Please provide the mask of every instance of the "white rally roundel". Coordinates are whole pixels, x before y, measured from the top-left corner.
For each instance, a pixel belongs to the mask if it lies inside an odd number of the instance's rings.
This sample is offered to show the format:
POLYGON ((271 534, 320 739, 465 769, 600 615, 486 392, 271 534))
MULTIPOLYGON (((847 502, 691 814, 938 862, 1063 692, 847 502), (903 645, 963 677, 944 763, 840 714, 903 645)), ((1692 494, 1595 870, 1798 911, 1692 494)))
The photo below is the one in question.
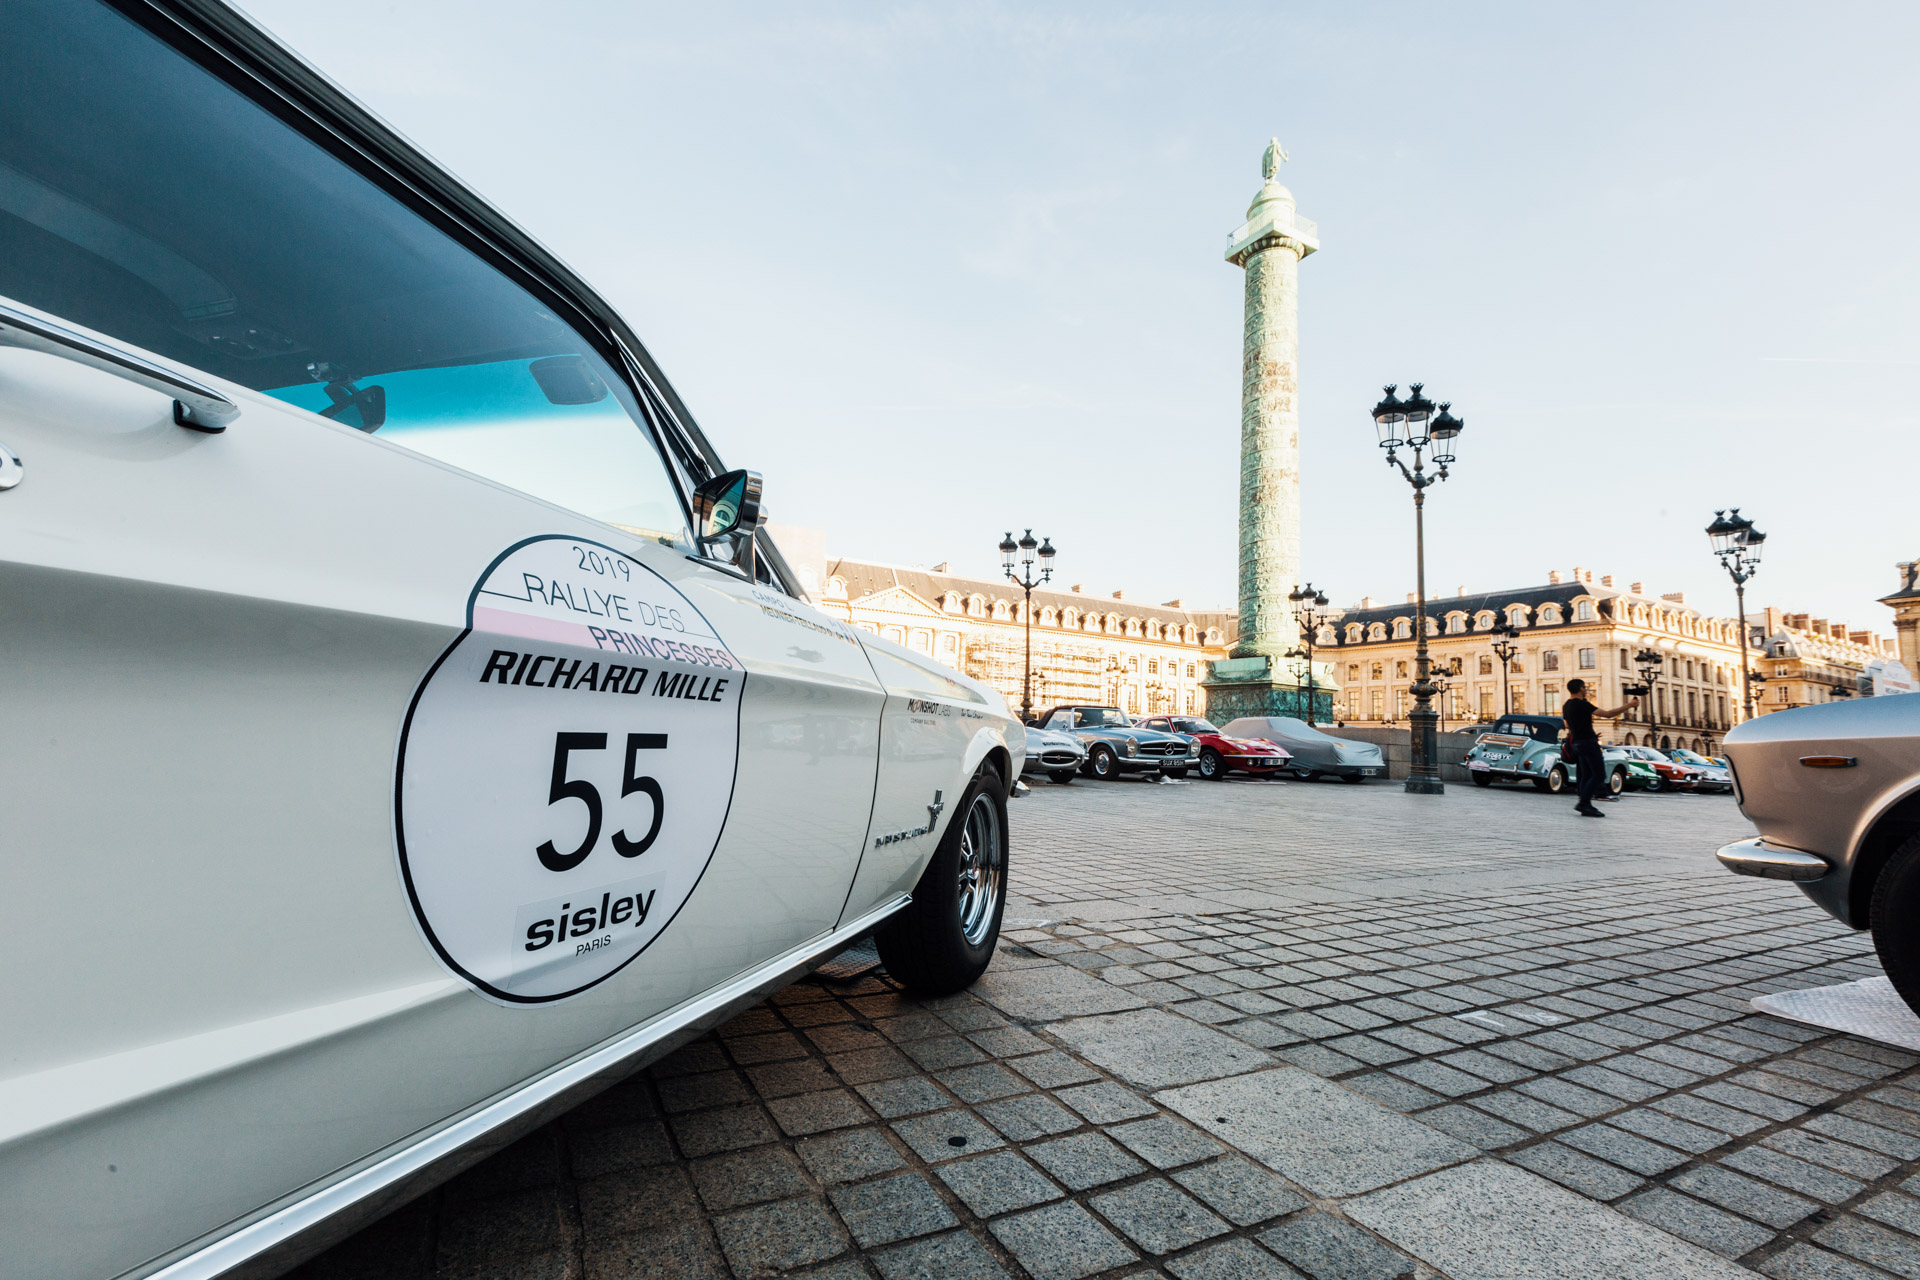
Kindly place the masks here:
POLYGON ((395 794, 396 838, 401 871, 421 930, 443 960, 484 994, 512 1003, 540 1003, 578 994, 632 962, 661 934, 689 897, 711 858, 726 818, 735 778, 744 669, 698 609, 670 583, 624 552, 584 539, 545 535, 513 546, 488 568, 469 599, 467 627, 421 681, 401 732, 395 794))

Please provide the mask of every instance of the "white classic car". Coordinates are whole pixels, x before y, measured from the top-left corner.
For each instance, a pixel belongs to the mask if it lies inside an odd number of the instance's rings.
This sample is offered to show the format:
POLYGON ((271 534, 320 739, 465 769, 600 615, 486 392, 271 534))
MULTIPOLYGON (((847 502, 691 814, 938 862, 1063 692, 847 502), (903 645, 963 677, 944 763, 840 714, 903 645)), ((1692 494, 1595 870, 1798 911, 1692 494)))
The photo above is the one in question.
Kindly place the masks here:
POLYGON ((997 693, 810 608, 759 521, 759 477, 725 468, 639 340, 598 295, 512 224, 240 15, 203 0, 12 0, 0 10, 0 589, 0 779, 4 779, 0 1025, 0 1274, 16 1279, 272 1274, 650 1061, 872 931, 892 975, 929 992, 965 986, 992 958, 1006 889, 1005 803, 1024 764, 1025 737, 997 693))

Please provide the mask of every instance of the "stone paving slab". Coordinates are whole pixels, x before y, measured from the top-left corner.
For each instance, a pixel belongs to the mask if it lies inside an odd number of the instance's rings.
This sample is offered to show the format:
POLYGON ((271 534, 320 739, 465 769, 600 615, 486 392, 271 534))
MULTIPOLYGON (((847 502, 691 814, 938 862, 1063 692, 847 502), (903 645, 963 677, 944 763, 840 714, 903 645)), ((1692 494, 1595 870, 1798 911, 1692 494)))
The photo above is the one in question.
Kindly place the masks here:
POLYGON ((1620 1280, 1738 1280, 1752 1273, 1708 1252, 1646 1226, 1524 1170, 1500 1162, 1483 1160, 1435 1173, 1345 1204, 1348 1216, 1445 1272, 1453 1280, 1532 1280, 1560 1276, 1604 1276, 1620 1280))
POLYGON ((1160 1092, 1155 1100, 1318 1196, 1340 1197, 1362 1193, 1479 1155, 1476 1148, 1299 1068, 1286 1067, 1160 1092))

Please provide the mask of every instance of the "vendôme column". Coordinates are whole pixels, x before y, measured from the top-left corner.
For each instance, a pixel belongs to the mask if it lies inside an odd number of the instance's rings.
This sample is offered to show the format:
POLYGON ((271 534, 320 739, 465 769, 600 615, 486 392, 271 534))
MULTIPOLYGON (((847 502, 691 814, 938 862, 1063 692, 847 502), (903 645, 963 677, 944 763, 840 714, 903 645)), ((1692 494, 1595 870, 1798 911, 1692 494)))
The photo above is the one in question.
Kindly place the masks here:
POLYGON ((1245 271, 1239 549, 1239 635, 1230 658, 1215 663, 1207 685, 1209 714, 1215 718, 1254 715, 1299 715, 1305 712, 1304 670, 1285 656, 1300 640, 1287 595, 1300 581, 1300 526, 1298 376, 1298 269, 1300 260, 1319 249, 1316 224, 1297 215, 1293 194, 1278 181, 1278 170, 1288 157, 1276 139, 1266 148, 1261 169, 1265 180, 1241 227, 1232 234, 1225 258, 1245 271))

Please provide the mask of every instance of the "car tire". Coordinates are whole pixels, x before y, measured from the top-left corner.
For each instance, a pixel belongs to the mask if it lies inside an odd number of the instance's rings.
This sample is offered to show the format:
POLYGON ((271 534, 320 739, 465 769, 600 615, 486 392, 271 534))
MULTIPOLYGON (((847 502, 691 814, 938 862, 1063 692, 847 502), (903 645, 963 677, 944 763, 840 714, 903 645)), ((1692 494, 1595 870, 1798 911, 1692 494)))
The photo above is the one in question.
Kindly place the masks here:
POLYGON ((1200 777, 1205 780, 1223 780, 1228 772, 1219 753, 1211 748, 1202 750, 1198 766, 1200 777))
POLYGON ((1052 782, 1059 784, 1071 784, 1075 779, 1076 771, 1071 769, 1049 771, 1049 776, 1052 782))
POLYGON ((1910 1008, 1920 1012, 1920 930, 1913 927, 1920 916, 1920 834, 1914 834, 1899 845, 1885 863, 1874 884, 1869 907, 1869 925, 1877 955, 1890 982, 1910 1008))
POLYGON ((1310 782, 1316 780, 1319 775, 1315 770, 1303 768, 1297 768, 1292 771, 1295 778, 1302 781, 1310 782))
POLYGON ((1665 785, 1664 780, 1656 775, 1646 781, 1644 788, 1647 792, 1659 792, 1665 789, 1665 785))
POLYGON ((1163 774, 1168 777, 1179 780, 1187 777, 1189 770, 1185 767, 1178 767, 1176 768, 1167 768, 1163 769, 1163 774))
POLYGON ((952 994, 972 984, 988 966, 995 952, 1007 891, 1007 828, 1004 786, 992 766, 983 766, 971 782, 915 889, 911 903, 875 932, 876 947, 887 972, 911 991, 930 996, 952 994))
POLYGON ((1615 769, 1609 774, 1608 785, 1608 793, 1613 796, 1618 796, 1626 790, 1626 778, 1625 771, 1621 769, 1615 769))
POLYGON ((1347 774, 1342 776, 1342 782, 1349 784, 1360 784, 1366 781, 1365 775, 1357 774, 1347 774))
POLYGON ((1563 766, 1557 764, 1550 768, 1545 780, 1544 788, 1551 794, 1562 794, 1567 789, 1568 781, 1568 776, 1563 766))
POLYGON ((1493 779, 1491 775, 1487 773, 1476 772, 1471 775, 1473 783, 1477 786, 1484 787, 1489 787, 1493 784, 1493 779))
POLYGON ((1103 745, 1096 745, 1090 753, 1087 767, 1091 777, 1102 780, 1111 780, 1119 774, 1117 759, 1112 749, 1103 745))

